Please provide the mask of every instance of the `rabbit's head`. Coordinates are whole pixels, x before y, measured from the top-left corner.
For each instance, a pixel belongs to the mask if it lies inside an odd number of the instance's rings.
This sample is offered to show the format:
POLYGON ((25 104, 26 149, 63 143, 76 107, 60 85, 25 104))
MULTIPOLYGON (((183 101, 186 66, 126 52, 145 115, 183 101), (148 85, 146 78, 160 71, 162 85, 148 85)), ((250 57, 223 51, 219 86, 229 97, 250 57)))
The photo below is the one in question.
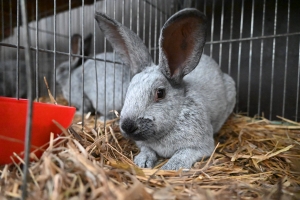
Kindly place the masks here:
MULTIPOLYGON (((69 70, 71 70, 71 74, 73 70, 78 67, 81 66, 82 62, 82 59, 86 60, 84 59, 86 58, 78 57, 71 57, 71 62, 69 66, 69 61, 66 61, 62 63, 58 66, 56 70, 56 74, 57 82, 58 82, 63 85, 67 81, 69 74, 69 70)), ((78 34, 74 34, 71 38, 71 53, 75 55, 81 56, 82 54, 82 36, 78 34)), ((92 40, 92 34, 89 34, 84 40, 84 56, 88 56, 90 53, 91 46, 92 40)))
POLYGON ((131 81, 127 92, 125 101, 121 112, 120 123, 121 130, 124 135, 136 141, 149 141, 158 140, 164 136, 173 126, 177 120, 182 120, 178 115, 178 109, 190 106, 182 104, 187 96, 188 91, 183 77, 190 72, 196 67, 200 60, 205 42, 206 20, 205 15, 195 9, 184 9, 174 15, 166 22, 161 31, 159 42, 159 64, 155 66, 147 49, 139 37, 134 33, 116 21, 98 12, 95 17, 99 26, 116 51, 120 56, 124 63, 131 67, 134 76, 131 81))

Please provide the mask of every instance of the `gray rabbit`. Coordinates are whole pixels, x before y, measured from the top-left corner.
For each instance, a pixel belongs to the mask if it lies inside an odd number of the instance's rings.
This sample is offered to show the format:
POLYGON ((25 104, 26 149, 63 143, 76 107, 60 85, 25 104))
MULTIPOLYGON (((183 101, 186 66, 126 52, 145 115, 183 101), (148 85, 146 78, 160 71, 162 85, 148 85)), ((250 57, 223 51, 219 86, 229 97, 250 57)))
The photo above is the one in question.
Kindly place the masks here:
MULTIPOLYGON (((0 61, 0 96, 13 97, 17 97, 17 64, 17 60, 6 60, 4 61, 0 61)), ((19 94, 18 96, 21 98, 27 98, 27 85, 26 72, 26 68, 25 61, 21 60, 19 62, 19 84, 18 91, 19 89, 19 94)), ((34 80, 32 89, 33 93, 33 97, 35 95, 34 84, 34 80)))
POLYGON ((134 162, 140 167, 153 168, 159 157, 170 158, 168 162, 161 168, 165 170, 177 170, 181 168, 191 168, 194 163, 204 156, 209 156, 213 152, 214 146, 213 134, 219 130, 234 108, 236 92, 235 84, 232 78, 226 74, 222 73, 217 63, 211 58, 205 55, 201 57, 206 38, 206 16, 196 9, 184 9, 171 16, 162 28, 159 41, 159 64, 155 65, 152 61, 147 49, 138 36, 118 22, 101 13, 96 13, 95 17, 99 26, 125 64, 129 65, 135 74, 130 83, 120 117, 120 128, 124 136, 134 140, 140 149, 140 153, 135 157, 134 162))
MULTIPOLYGON (((84 63, 82 67, 82 59, 79 57, 72 57, 70 66, 71 74, 71 104, 77 108, 77 112, 79 115, 82 111, 86 113, 90 111, 94 111, 97 106, 97 111, 102 115, 106 115, 107 118, 112 118, 114 115, 109 115, 109 111, 114 110, 121 110, 126 91, 130 81, 130 70, 126 69, 127 67, 121 64, 113 63, 114 60, 120 63, 120 60, 112 52, 106 53, 97 54, 95 58, 103 60, 110 61, 112 62, 96 61, 97 76, 98 84, 98 94, 96 88, 96 81, 95 60, 84 60, 84 63), (84 85, 82 83, 83 67, 84 66, 84 85), (82 87, 84 87, 83 98, 82 97, 82 87), (104 100, 104 94, 106 95, 106 104, 104 100), (82 98, 84 101, 84 105, 82 108, 82 98), (98 96, 98 106, 97 103, 97 94, 98 96), (106 79, 106 86, 104 83, 106 79), (106 68, 106 74, 105 71, 105 66, 106 68), (106 87, 106 93, 105 92, 106 87)), ((69 101, 69 61, 66 61, 58 66, 56 71, 57 81, 61 88, 64 97, 69 101)), ((81 36, 77 34, 74 34, 71 39, 72 53, 75 54, 81 55, 81 36)), ((89 55, 92 38, 91 34, 84 39, 85 56, 89 55)))

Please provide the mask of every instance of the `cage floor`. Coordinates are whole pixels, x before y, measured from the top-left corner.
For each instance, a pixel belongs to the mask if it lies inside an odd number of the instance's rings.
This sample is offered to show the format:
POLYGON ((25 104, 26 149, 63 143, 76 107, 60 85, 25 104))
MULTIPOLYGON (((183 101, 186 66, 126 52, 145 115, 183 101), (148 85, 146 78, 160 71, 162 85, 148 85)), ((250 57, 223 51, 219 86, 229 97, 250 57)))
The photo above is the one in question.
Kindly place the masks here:
MULTIPOLYGON (((281 118, 279 122, 273 122, 263 118, 251 118, 240 115, 233 114, 216 137, 216 149, 212 156, 197 162, 191 170, 167 171, 158 170, 160 166, 166 161, 162 159, 160 164, 153 169, 140 169, 133 164, 133 157, 139 152, 134 143, 122 137, 115 120, 108 121, 105 130, 102 122, 98 121, 94 130, 95 122, 93 116, 85 116, 83 130, 80 116, 75 116, 73 125, 59 137, 51 140, 49 146, 40 159, 31 162, 28 186, 29 199, 70 199, 74 200, 81 199, 300 199, 300 124, 281 118)), ((0 166, 0 197, 7 199, 17 198, 21 197, 22 171, 22 161, 19 157, 14 157, 15 164, 0 166)))

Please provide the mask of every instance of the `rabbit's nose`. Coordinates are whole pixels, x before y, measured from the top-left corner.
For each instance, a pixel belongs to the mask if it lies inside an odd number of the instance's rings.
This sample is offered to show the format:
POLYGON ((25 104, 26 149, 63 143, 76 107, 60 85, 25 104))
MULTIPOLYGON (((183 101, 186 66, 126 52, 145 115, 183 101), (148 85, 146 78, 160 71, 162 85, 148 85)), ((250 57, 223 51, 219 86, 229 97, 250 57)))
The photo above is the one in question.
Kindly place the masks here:
POLYGON ((132 120, 128 118, 125 118, 125 119, 121 121, 121 128, 124 132, 129 133, 133 133, 136 129, 137 131, 138 127, 135 121, 132 120))

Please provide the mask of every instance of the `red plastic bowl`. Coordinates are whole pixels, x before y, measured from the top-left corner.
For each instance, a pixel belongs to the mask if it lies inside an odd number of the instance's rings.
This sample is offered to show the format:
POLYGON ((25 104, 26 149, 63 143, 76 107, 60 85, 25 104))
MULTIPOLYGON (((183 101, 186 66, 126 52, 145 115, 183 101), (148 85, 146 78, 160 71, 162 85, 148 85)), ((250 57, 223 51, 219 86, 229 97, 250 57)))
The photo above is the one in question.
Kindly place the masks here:
MULTIPOLYGON (((14 152, 18 154, 24 151, 24 147, 25 129, 26 123, 27 105, 28 101, 24 99, 18 100, 14 98, 0 97, 0 165, 5 164, 11 163, 12 161, 10 157, 14 152)), ((49 142, 50 138, 50 133, 53 132, 55 136, 62 131, 54 124, 52 120, 56 121, 64 127, 66 128, 71 125, 76 109, 73 107, 62 106, 44 103, 34 102, 33 105, 32 136, 31 141, 31 151, 35 150, 38 147, 40 147, 49 142)), ((43 152, 39 150, 36 154, 39 158, 43 152)))

